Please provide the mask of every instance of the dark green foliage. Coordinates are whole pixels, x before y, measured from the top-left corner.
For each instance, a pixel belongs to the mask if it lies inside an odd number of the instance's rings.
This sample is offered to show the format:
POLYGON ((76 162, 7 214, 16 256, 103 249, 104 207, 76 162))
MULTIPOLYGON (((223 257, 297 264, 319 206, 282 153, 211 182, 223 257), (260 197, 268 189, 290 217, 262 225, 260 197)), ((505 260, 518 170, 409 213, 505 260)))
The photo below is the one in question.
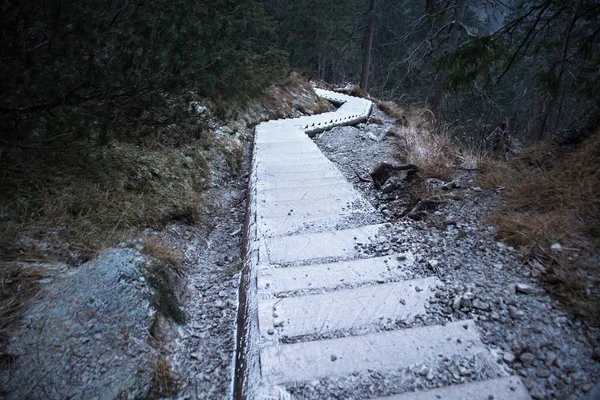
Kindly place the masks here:
POLYGON ((192 92, 200 96, 245 96, 258 94, 285 66, 285 54, 274 49, 271 25, 260 6, 251 0, 240 3, 230 0, 141 0, 134 2, 126 0, 53 0, 41 3, 34 0, 5 0, 0 7, 3 45, 0 49, 2 79, 0 83, 0 113, 1 145, 14 144, 27 148, 31 146, 51 150, 76 140, 81 145, 105 142, 115 133, 124 134, 171 124, 186 115, 174 105, 174 98, 185 92, 192 92))
POLYGON ((277 22, 277 34, 279 47, 289 53, 289 60, 291 67, 311 76, 330 82, 349 80, 354 80, 360 69, 360 52, 356 45, 365 30, 355 30, 356 24, 361 22, 359 12, 364 9, 364 5, 355 0, 330 1, 308 0, 287 1, 275 0, 262 0, 268 12, 277 22))

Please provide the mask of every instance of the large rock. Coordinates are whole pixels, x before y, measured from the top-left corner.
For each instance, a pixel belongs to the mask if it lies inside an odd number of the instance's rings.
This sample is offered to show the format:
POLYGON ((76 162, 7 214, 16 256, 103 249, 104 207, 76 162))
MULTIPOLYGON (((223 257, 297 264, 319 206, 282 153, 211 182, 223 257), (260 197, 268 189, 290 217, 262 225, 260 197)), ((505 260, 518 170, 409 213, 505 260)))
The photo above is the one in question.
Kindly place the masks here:
POLYGON ((53 399, 64 398, 91 399, 136 398, 145 395, 152 380, 157 359, 157 350, 152 347, 149 329, 156 316, 151 305, 152 289, 147 285, 145 276, 148 259, 135 249, 120 248, 107 251, 94 260, 54 278, 41 289, 24 316, 19 329, 6 349, 16 360, 11 369, 0 372, 0 385, 8 394, 8 399, 53 399))

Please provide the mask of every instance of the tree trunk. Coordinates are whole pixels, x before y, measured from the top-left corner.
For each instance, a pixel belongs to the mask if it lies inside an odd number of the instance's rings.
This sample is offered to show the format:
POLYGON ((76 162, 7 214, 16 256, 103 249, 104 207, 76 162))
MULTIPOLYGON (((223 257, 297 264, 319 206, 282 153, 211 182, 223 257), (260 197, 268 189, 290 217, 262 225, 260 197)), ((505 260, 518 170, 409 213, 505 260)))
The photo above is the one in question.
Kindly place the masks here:
MULTIPOLYGON (((449 33, 449 47, 450 51, 454 51, 458 48, 461 29, 461 25, 464 21, 466 9, 466 0, 456 0, 453 16, 453 21, 452 21, 449 33)), ((443 100, 444 94, 442 87, 445 81, 446 77, 443 70, 439 69, 436 73, 434 80, 432 91, 427 100, 428 103, 431 110, 435 112, 436 110, 441 104, 443 100)))
POLYGON ((369 21, 366 30, 366 36, 365 40, 363 58, 361 75, 360 86, 361 91, 366 93, 367 89, 372 46, 374 23, 375 0, 370 0, 369 17, 369 21))

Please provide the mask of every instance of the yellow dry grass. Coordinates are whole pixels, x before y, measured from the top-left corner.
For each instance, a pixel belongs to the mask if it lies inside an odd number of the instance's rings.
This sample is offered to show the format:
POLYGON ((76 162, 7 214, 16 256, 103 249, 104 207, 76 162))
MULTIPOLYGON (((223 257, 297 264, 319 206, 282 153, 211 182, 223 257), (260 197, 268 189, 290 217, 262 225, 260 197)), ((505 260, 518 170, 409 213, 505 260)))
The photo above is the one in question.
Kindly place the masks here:
POLYGON ((389 116, 395 119, 395 125, 388 131, 387 135, 397 138, 398 156, 404 163, 413 164, 419 167, 421 175, 426 178, 436 178, 448 181, 452 179, 452 174, 454 169, 460 161, 460 153, 456 145, 453 141, 448 131, 441 129, 436 129, 435 119, 430 109, 413 107, 403 108, 392 102, 378 102, 378 107, 389 116))
POLYGON ((551 281, 557 284, 553 289, 578 314, 584 315, 597 322, 600 315, 600 267, 598 263, 598 251, 600 247, 600 141, 600 130, 597 131, 574 151, 566 151, 545 143, 526 150, 510 162, 488 161, 484 164, 481 185, 488 187, 504 187, 503 196, 505 204, 491 216, 492 222, 497 226, 498 236, 511 244, 523 246, 529 254, 541 258, 552 267, 551 281), (565 250, 553 253, 549 247, 558 242, 565 250))
POLYGON ((126 237, 130 231, 147 226, 160 226, 171 220, 197 221, 202 205, 202 194, 208 182, 207 162, 199 149, 191 147, 187 150, 163 149, 149 149, 126 143, 114 143, 109 146, 86 154, 62 154, 62 159, 40 160, 36 163, 29 158, 14 157, 3 160, 6 164, 12 161, 10 170, 3 170, 0 204, 4 212, 0 219, 2 259, 47 258, 57 258, 75 264, 90 258, 101 249, 126 237))
POLYGON ((152 236, 144 236, 144 246, 143 248, 144 252, 152 257, 157 259, 168 265, 178 268, 182 268, 181 254, 173 248, 169 247, 157 238, 152 236))

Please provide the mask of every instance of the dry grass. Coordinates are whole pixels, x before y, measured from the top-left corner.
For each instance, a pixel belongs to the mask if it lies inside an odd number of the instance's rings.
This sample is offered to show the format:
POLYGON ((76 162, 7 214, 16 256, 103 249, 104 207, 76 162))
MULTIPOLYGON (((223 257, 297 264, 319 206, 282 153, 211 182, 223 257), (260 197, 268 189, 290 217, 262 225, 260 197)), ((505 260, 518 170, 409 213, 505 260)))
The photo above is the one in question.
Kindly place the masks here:
POLYGON ((391 101, 377 103, 379 107, 387 115, 395 120, 395 125, 387 132, 388 136, 397 137, 398 157, 405 163, 417 165, 420 169, 420 174, 426 178, 436 178, 447 181, 452 180, 453 171, 461 162, 461 154, 456 144, 447 130, 437 129, 433 114, 429 109, 412 107, 404 108, 391 101))
MULTIPOLYGON (((26 266, 32 263, 61 261, 75 266, 92 258, 104 248, 129 237, 141 228, 148 226, 159 227, 174 219, 192 222, 198 220, 203 202, 202 194, 208 182, 206 161, 198 149, 144 148, 131 143, 114 143, 106 147, 90 150, 85 153, 63 153, 52 157, 46 154, 22 154, 16 149, 0 154, 0 294, 0 341, 8 334, 9 328, 21 315, 26 299, 34 293, 39 278, 37 273, 26 266)), ((154 256, 176 267, 180 264, 174 253, 158 243, 148 241, 146 247, 154 256)))
POLYGON ((127 143, 114 143, 106 147, 83 154, 62 154, 60 158, 35 160, 19 154, 3 155, 2 165, 11 165, 1 171, 2 190, 0 197, 2 232, 2 259, 22 259, 25 252, 39 258, 58 258, 74 264, 87 260, 104 247, 123 239, 130 231, 147 226, 159 227, 172 220, 197 221, 202 207, 202 194, 208 183, 207 163, 200 150, 191 146, 186 150, 162 149, 151 150, 127 143))
POLYGON ((575 151, 569 152, 555 148, 548 144, 539 145, 525 151, 509 163, 488 161, 484 166, 484 172, 481 182, 484 187, 504 187, 505 205, 493 214, 492 221, 496 224, 499 237, 512 244, 524 246, 530 255, 542 259, 553 268, 548 280, 558 284, 554 289, 577 314, 584 315, 598 323, 600 314, 600 269, 598 265, 598 251, 600 247, 600 143, 600 129, 575 151), (559 243, 567 250, 560 252, 551 252, 550 245, 559 243))
POLYGON ((167 246, 161 241, 158 238, 150 236, 144 236, 144 245, 143 249, 146 254, 159 260, 168 265, 181 269, 183 266, 181 259, 181 254, 177 250, 167 246))
POLYGON ((146 398, 150 399, 159 398, 170 398, 177 394, 178 389, 177 386, 177 381, 170 364, 163 356, 159 356, 157 361, 151 386, 146 398))
POLYGON ((452 176, 458 157, 457 153, 449 135, 442 133, 435 133, 426 129, 419 129, 416 125, 412 124, 412 120, 408 120, 407 126, 393 126, 387 134, 397 138, 398 156, 404 163, 413 164, 419 167, 421 176, 425 178, 435 178, 447 181, 452 180, 452 176))

